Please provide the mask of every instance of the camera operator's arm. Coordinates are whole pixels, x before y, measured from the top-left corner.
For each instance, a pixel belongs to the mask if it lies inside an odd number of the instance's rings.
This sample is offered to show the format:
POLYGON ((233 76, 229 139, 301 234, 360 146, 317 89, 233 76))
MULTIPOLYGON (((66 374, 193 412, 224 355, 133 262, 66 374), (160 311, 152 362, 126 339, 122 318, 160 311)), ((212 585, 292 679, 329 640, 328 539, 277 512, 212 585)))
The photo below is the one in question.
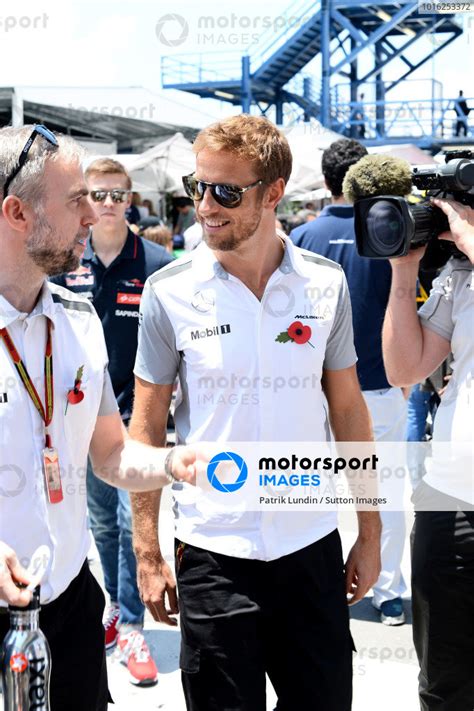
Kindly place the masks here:
POLYGON ((445 213, 448 218, 450 228, 450 232, 444 232, 438 237, 441 239, 452 241, 456 244, 457 248, 465 254, 469 259, 471 263, 474 263, 474 209, 453 200, 441 199, 433 199, 432 202, 445 213))
POLYGON ((431 329, 424 328, 417 313, 416 300, 416 286, 419 263, 425 252, 424 247, 413 250, 406 256, 390 260, 392 268, 392 281, 390 295, 383 326, 383 355, 387 378, 392 385, 401 387, 418 383, 430 375, 446 357, 450 350, 450 341, 431 329))

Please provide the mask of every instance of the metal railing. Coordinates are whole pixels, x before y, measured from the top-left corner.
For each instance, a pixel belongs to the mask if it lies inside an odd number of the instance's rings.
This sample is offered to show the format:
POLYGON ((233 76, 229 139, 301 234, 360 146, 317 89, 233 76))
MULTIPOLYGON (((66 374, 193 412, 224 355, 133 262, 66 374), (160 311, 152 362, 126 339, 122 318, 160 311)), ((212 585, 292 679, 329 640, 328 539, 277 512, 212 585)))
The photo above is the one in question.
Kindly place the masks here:
MULTIPOLYGON (((412 100, 348 102, 340 101, 333 104, 332 111, 332 129, 342 134, 364 139, 399 138, 405 137, 409 139, 426 137, 442 139, 454 137, 458 128, 463 135, 465 123, 467 135, 473 135, 474 127, 467 116, 462 120, 463 126, 458 125, 459 118, 455 109, 455 98, 435 98, 423 100, 412 100)), ((466 97, 467 106, 474 107, 474 97, 466 97)))
POLYGON ((163 88, 170 85, 198 83, 209 81, 233 81, 241 79, 242 54, 249 54, 251 73, 255 71, 279 49, 320 10, 320 3, 313 0, 303 0, 299 3, 292 4, 289 9, 277 16, 268 15, 262 18, 262 22, 268 25, 251 45, 247 48, 247 52, 225 52, 221 51, 192 54, 166 55, 161 58, 161 75, 163 88))
POLYGON ((251 68, 252 72, 258 68, 267 60, 279 49, 320 10, 320 2, 304 0, 301 2, 292 4, 288 10, 273 19, 272 25, 259 37, 257 46, 255 50, 249 53, 251 60, 251 68), (278 35, 277 32, 281 29, 283 30, 278 35))
POLYGON ((242 57, 240 52, 220 52, 213 53, 209 52, 198 54, 173 55, 162 57, 161 66, 162 87, 172 84, 187 84, 207 82, 228 81, 240 81, 242 73, 241 67, 242 57))

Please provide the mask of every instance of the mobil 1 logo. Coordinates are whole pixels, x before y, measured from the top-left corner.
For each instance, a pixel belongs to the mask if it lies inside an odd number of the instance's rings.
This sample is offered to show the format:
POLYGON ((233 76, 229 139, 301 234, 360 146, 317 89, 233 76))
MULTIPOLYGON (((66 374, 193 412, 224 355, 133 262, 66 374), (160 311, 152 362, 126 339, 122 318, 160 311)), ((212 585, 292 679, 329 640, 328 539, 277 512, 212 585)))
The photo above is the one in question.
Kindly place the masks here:
POLYGON ((231 328, 230 324, 226 324, 222 325, 218 325, 201 329, 196 329, 191 331, 191 339, 192 341, 210 337, 215 336, 219 336, 227 334, 231 332, 231 328))

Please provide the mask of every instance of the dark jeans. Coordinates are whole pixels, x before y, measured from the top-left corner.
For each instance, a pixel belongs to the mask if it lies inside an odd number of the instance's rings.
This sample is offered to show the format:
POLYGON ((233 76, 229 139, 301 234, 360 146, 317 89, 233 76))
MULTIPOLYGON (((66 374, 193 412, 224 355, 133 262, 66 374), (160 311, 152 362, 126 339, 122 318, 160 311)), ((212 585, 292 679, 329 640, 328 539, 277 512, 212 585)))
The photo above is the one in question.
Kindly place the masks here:
MULTIPOLYGON (((48 640, 51 651, 51 685, 50 689, 51 711, 107 711, 109 698, 102 617, 105 602, 103 592, 85 562, 78 575, 58 598, 49 604, 43 606, 40 612, 40 627, 48 640)), ((9 618, 7 614, 0 614, 0 646, 9 628, 9 618)))
POLYGON ((474 512, 450 511, 418 511, 415 516, 415 522, 412 534, 412 597, 414 642, 420 665, 419 685, 420 705, 422 711, 471 711, 474 707, 474 512))
POLYGON ((349 629, 342 556, 339 534, 335 530, 323 539, 294 553, 269 562, 236 558, 214 553, 186 544, 177 545, 176 565, 180 605, 182 640, 180 664, 188 711, 266 711, 265 672, 269 675, 278 697, 277 711, 350 711, 352 696, 352 658, 353 644, 349 629))

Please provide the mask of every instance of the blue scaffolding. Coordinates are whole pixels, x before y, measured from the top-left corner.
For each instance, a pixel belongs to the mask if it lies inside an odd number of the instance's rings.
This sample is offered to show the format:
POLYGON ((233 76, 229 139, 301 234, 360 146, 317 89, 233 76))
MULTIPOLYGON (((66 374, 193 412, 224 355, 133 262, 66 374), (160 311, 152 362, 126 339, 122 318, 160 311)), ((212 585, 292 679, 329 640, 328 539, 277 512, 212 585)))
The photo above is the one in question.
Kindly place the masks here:
POLYGON ((241 107, 247 113, 255 105, 263 115, 272 111, 277 124, 316 118, 324 127, 363 140, 366 144, 412 142, 424 147, 469 141, 469 135, 452 138, 456 115, 455 98, 443 98, 434 81, 431 98, 423 100, 392 100, 390 92, 409 80, 413 73, 462 34, 463 28, 454 14, 426 14, 418 12, 418 0, 373 3, 363 0, 356 5, 344 0, 322 0, 313 3, 306 1, 292 4, 283 30, 277 33, 274 27, 259 38, 257 46, 245 55, 225 52, 166 56, 162 58, 162 87, 186 91, 203 98, 219 99, 241 107), (395 60, 400 60, 404 66, 397 79, 389 82, 383 80, 383 70, 395 60), (410 49, 428 35, 432 40, 431 48, 421 56, 410 49), (367 49, 373 50, 373 66, 360 71, 360 58, 367 49), (317 86, 313 75, 304 75, 304 71, 316 59, 320 62, 317 86))

